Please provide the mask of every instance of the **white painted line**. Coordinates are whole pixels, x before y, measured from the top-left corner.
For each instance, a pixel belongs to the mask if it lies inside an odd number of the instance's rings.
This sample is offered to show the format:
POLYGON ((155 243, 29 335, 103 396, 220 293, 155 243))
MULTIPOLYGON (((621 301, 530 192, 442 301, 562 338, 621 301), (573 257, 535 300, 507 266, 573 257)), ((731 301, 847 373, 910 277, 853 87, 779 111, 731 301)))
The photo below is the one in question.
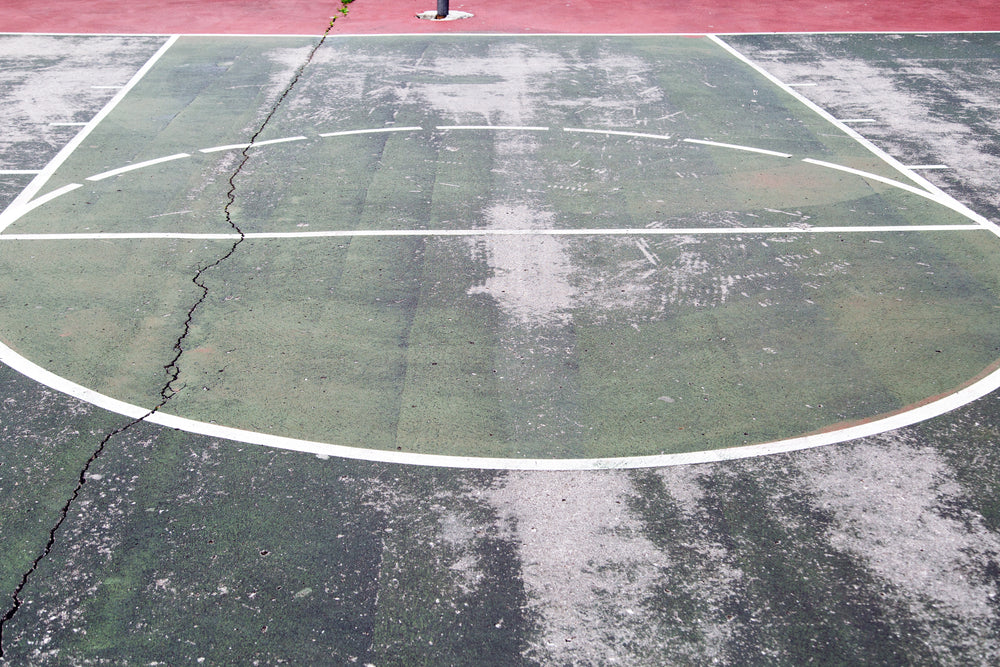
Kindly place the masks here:
POLYGON ((358 448, 267 434, 197 421, 136 406, 110 397, 58 376, 26 359, 5 345, 0 344, 0 361, 26 376, 54 389, 109 411, 184 431, 246 443, 320 455, 380 462, 455 468, 522 470, 584 470, 644 468, 730 460, 808 449, 874 435, 927 420, 962 406, 1000 388, 1000 371, 996 371, 950 395, 927 404, 854 426, 832 431, 754 445, 686 453, 628 457, 571 459, 529 459, 447 456, 358 448))
POLYGON ((91 181, 99 181, 124 173, 166 162, 189 157, 191 155, 187 153, 181 153, 173 155, 167 156, 125 166, 87 177, 86 180, 91 181))
POLYGON ((0 241, 8 240, 13 241, 50 241, 121 240, 164 240, 179 239, 202 240, 236 240, 243 238, 237 233, 196 233, 174 232, 81 232, 77 233, 18 233, 0 234, 0 241))
POLYGON ((148 414, 150 411, 109 397, 72 382, 43 368, 21 356, 5 345, 0 344, 0 361, 17 371, 47 386, 107 410, 136 419, 140 418, 148 414))
POLYGON ((941 224, 937 225, 903 225, 812 227, 720 227, 698 228, 616 228, 571 229, 450 229, 438 230, 416 229, 378 230, 338 230, 282 232, 226 233, 168 232, 105 232, 0 234, 0 241, 131 240, 150 240, 189 239, 193 240, 278 239, 302 239, 368 237, 441 237, 494 236, 606 236, 739 235, 844 234, 921 232, 985 231, 979 224, 941 224))
POLYGON ((504 126, 482 125, 454 125, 450 126, 436 126, 436 130, 495 130, 500 131, 504 130, 523 131, 548 131, 550 127, 538 126, 504 126))
POLYGON ((941 164, 929 164, 925 165, 906 165, 907 169, 916 170, 943 170, 950 169, 950 166, 941 164))
POLYGON ((791 154, 770 150, 746 146, 723 143, 705 140, 700 140, 687 138, 682 141, 689 143, 725 148, 774 156, 786 158, 794 157, 791 154))
POLYGON ((270 145, 305 140, 305 136, 290 137, 263 141, 258 141, 238 144, 234 144, 200 149, 201 153, 209 153, 229 150, 233 150, 253 148, 270 145))
MULTIPOLYGON (((638 457, 577 459, 518 459, 429 455, 356 448, 271 435, 200 422, 135 406, 109 397, 62 378, 25 359, 6 346, 0 345, 0 360, 22 373, 58 390, 112 411, 166 426, 249 443, 318 454, 398 463, 471 468, 554 470, 625 468, 673 465, 709 461, 719 461, 809 448, 872 435, 925 420, 961 406, 1000 387, 1000 371, 996 371, 948 396, 919 407, 844 429, 755 445, 681 454, 667 454, 638 457)), ((330 236, 440 235, 445 236, 497 234, 630 234, 643 236, 665 234, 736 234, 769 233, 796 234, 828 232, 857 233, 922 231, 983 230, 987 225, 883 226, 875 227, 790 227, 736 228, 549 230, 378 230, 247 234, 247 238, 276 238, 330 236)), ((67 234, 63 235, 0 235, 1 240, 38 240, 94 238, 208 238, 227 239, 239 238, 238 234, 98 234, 88 235, 67 234)), ((858 170, 814 160, 804 160, 815 165, 837 169, 906 189, 961 212, 959 204, 936 189, 923 191, 903 183, 858 170)), ((82 186, 74 183, 20 206, 18 215, 82 186)), ((567 129, 565 130, 669 140, 666 136, 607 130, 567 129)), ((242 145, 246 147, 299 139, 294 138, 242 145)), ((719 144, 724 147, 765 152, 761 149, 719 144)), ((140 165, 130 165, 122 170, 138 169, 140 165)), ((768 151, 783 158, 787 155, 768 151)))
POLYGON ((324 137, 330 137, 356 135, 379 133, 402 132, 409 131, 420 131, 424 128, 415 126, 413 127, 394 127, 354 130, 322 133, 317 136, 324 137))
MULTIPOLYGON (((496 32, 456 33, 438 34, 450 38, 458 38, 462 37, 479 39, 487 37, 544 38, 571 38, 583 36, 594 37, 661 37, 670 36, 696 38, 712 36, 701 32, 689 33, 668 32, 622 33, 596 32, 528 33, 496 32)), ((812 31, 782 32, 755 32, 715 33, 720 35, 737 37, 759 35, 773 36, 778 35, 855 35, 859 33, 844 31, 812 31)), ((407 37, 427 38, 435 35, 428 33, 345 33, 337 34, 338 39, 377 39, 407 37)), ((272 39, 276 35, 272 33, 183 33, 187 37, 240 38, 259 38, 272 39)), ((865 35, 915 35, 919 36, 934 35, 955 35, 954 31, 943 30, 901 31, 882 30, 884 31, 865 31, 865 35)), ((54 32, 22 32, 0 31, 0 35, 30 35, 92 37, 94 33, 54 32)), ((107 37, 168 37, 166 33, 134 32, 100 33, 107 37)), ((960 34, 987 35, 1000 34, 998 30, 966 30, 960 34)), ((279 36, 289 38, 317 38, 319 34, 298 34, 288 33, 279 36)))
POLYGON ((10 204, 0 215, 0 232, 22 215, 28 202, 39 192, 52 175, 66 160, 97 126, 139 82, 178 39, 176 35, 168 38, 160 48, 136 73, 132 78, 101 110, 72 140, 66 144, 46 166, 10 204))
POLYGON ((41 173, 41 170, 18 170, 12 169, 10 170, 0 170, 0 175, 35 175, 41 173))
POLYGON ((572 128, 563 128, 565 132, 585 133, 611 135, 656 139, 659 140, 671 140, 671 135, 662 135, 625 131, 621 131, 598 129, 572 128))

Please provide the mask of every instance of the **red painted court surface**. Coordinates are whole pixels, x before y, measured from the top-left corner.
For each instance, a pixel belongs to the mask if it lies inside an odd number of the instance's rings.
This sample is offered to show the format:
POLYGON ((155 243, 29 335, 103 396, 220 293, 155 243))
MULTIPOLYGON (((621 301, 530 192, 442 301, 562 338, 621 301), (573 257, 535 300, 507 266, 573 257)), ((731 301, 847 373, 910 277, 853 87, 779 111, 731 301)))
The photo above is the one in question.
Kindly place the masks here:
POLYGON ((138 34, 322 34, 336 16, 333 32, 365 34, 445 32, 553 33, 689 33, 963 31, 1000 31, 1000 14, 993 0, 883 2, 871 0, 748 0, 726 3, 710 0, 668 2, 661 0, 623 0, 615 3, 592 0, 543 0, 503 2, 470 0, 451 3, 450 9, 472 13, 474 18, 445 22, 418 20, 415 14, 436 8, 436 0, 355 0, 345 18, 339 14, 340 1, 274 0, 130 0, 5 0, 0 7, 0 32, 138 34))

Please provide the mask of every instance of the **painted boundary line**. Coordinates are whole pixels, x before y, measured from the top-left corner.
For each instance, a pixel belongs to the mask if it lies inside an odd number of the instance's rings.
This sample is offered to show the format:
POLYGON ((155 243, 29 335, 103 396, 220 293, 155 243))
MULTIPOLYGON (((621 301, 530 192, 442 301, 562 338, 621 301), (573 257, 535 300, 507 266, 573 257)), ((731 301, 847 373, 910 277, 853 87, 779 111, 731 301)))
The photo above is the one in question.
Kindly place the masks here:
POLYGON ((87 177, 86 180, 91 181, 98 181, 131 171, 175 160, 190 157, 189 153, 180 153, 171 156, 167 156, 125 166, 87 177))
POLYGON ((802 450, 870 436, 930 419, 984 396, 1000 387, 1000 371, 995 372, 945 398, 908 410, 843 429, 761 444, 685 453, 642 456, 580 459, 519 459, 423 454, 350 447, 273 435, 196 421, 159 411, 151 414, 149 410, 106 396, 54 374, 21 356, 0 343, 0 361, 17 371, 54 389, 112 412, 164 426, 206 436, 317 455, 379 462, 457 468, 519 470, 590 470, 646 468, 723 461, 802 450))
POLYGON ((420 131, 424 128, 417 126, 410 126, 408 127, 389 127, 369 129, 365 129, 320 133, 318 136, 326 138, 331 137, 372 134, 412 131, 420 131))
MULTIPOLYGON (((198 149, 202 153, 209 153, 232 150, 242 150, 264 146, 305 140, 308 137, 302 136, 293 136, 284 138, 227 145, 198 149)), ((187 157, 187 154, 182 154, 178 157, 187 157)))
POLYGON ((667 140, 671 139, 671 135, 661 135, 606 129, 567 128, 562 128, 566 132, 585 133, 606 135, 656 139, 661 140, 667 140))
MULTIPOLYGON (((801 31, 779 31, 763 32, 757 31, 735 32, 644 32, 640 33, 608 32, 572 33, 568 32, 552 33, 535 32, 525 33, 500 32, 400 33, 354 33, 340 32, 336 33, 337 38, 390 38, 407 37, 430 38, 445 36, 449 38, 465 37, 470 38, 509 37, 513 38, 592 37, 701 37, 711 34, 722 36, 824 35, 952 35, 960 34, 981 35, 1000 34, 1000 30, 843 30, 814 31, 805 30, 801 31)), ((0 31, 0 36, 106 37, 169 37, 176 34, 167 32, 109 32, 105 33, 67 32, 34 32, 0 31)), ((208 37, 229 38, 316 38, 322 33, 181 33, 176 36, 204 38, 208 37)))
MULTIPOLYGON (((841 171, 898 188, 933 201, 971 219, 982 227, 991 229, 1000 236, 995 227, 984 218, 975 214, 941 191, 930 191, 893 179, 869 172, 810 158, 801 158, 802 162, 816 166, 841 171)), ((72 183, 34 200, 24 202, 15 210, 12 205, 0 218, 0 232, 30 211, 80 187, 79 183, 72 183)), ((86 177, 86 181, 99 181, 140 169, 172 161, 191 157, 190 153, 179 153, 128 165, 86 177)), ((753 153, 785 159, 794 158, 792 154, 757 147, 720 142, 703 139, 684 138, 682 142, 697 145, 753 153)), ((672 139, 671 135, 663 135, 602 128, 562 128, 564 132, 616 136, 664 141, 672 139)), ((198 149, 200 153, 206 154, 230 150, 247 149, 307 140, 306 135, 293 136, 249 143, 245 142, 198 149)), ((425 130, 419 126, 372 128, 319 133, 322 138, 419 131, 425 130)), ((538 126, 453 125, 435 127, 439 131, 473 130, 504 131, 550 131, 550 127, 538 126)), ((11 235, 10 239, 37 240, 40 235, 11 235)), ((357 231, 357 235, 374 234, 369 231, 357 231)), ((427 230, 429 236, 438 232, 427 230)), ((550 233, 575 233, 570 231, 550 233)), ((598 231, 593 233, 610 233, 598 231)))
POLYGON ((690 143, 736 150, 757 153, 785 158, 791 158, 794 156, 787 153, 764 149, 726 143, 717 142, 708 140, 702 140, 686 138, 683 141, 690 143))
POLYGON ((540 126, 505 126, 483 125, 454 125, 446 126, 438 125, 435 129, 444 131, 453 130, 476 130, 499 131, 548 131, 550 127, 540 126))

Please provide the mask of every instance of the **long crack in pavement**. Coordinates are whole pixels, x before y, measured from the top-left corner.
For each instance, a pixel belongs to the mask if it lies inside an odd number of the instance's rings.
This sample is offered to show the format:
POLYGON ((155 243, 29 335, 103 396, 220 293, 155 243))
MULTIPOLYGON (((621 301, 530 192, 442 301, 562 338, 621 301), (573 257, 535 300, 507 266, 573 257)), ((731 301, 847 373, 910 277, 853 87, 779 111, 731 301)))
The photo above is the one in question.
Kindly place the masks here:
POLYGON ((22 593, 42 562, 51 552, 55 544, 57 535, 87 481, 87 475, 91 467, 104 452, 109 442, 116 436, 143 422, 160 410, 178 393, 179 389, 174 386, 180 376, 180 361, 184 354, 184 343, 189 334, 195 313, 208 297, 210 290, 202 278, 207 272, 227 261, 245 239, 245 235, 232 218, 232 207, 236 200, 236 181, 250 159, 251 149, 298 82, 302 75, 330 34, 335 22, 334 16, 317 43, 310 51, 303 62, 295 71, 292 77, 242 151, 242 158, 228 179, 229 187, 224 213, 225 221, 240 236, 225 253, 212 262, 198 269, 191 281, 202 291, 200 296, 187 312, 182 331, 173 346, 174 356, 164 367, 168 380, 160 391, 161 402, 145 414, 106 434, 82 467, 75 487, 60 511, 56 521, 50 530, 46 545, 32 563, 11 595, 12 604, 0 619, 0 661, 4 658, 3 632, 6 624, 14 618, 23 603, 22 593))

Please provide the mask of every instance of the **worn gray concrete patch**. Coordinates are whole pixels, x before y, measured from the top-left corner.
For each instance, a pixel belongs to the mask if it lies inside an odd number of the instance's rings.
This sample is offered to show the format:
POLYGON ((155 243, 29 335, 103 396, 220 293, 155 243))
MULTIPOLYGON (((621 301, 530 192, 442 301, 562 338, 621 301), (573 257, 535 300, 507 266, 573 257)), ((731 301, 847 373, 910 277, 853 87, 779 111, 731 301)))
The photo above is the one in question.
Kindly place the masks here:
POLYGON ((659 568, 668 566, 667 559, 641 532, 641 524, 628 509, 632 492, 626 472, 589 473, 575 472, 545 474, 516 472, 508 474, 502 484, 491 489, 489 497, 497 512, 508 522, 518 545, 528 608, 538 619, 539 633, 529 644, 525 655, 542 664, 647 664, 660 642, 645 602, 658 578, 659 568))
POLYGON ((1000 642, 997 635, 996 585, 984 575, 989 563, 1000 557, 1000 536, 988 529, 978 514, 967 510, 957 517, 947 509, 966 497, 946 459, 929 443, 922 442, 906 430, 856 445, 818 451, 799 463, 805 485, 815 496, 815 503, 833 514, 835 520, 826 533, 832 547, 855 554, 876 576, 889 584, 889 594, 908 609, 940 662, 956 658, 989 664, 1000 660, 1000 642))
POLYGON ((0 169, 41 169, 58 150, 80 130, 80 124, 87 123, 118 91, 164 42, 163 37, 86 37, 31 35, 1 35, 0 40, 0 123, 4 130, 0 137, 0 169))

